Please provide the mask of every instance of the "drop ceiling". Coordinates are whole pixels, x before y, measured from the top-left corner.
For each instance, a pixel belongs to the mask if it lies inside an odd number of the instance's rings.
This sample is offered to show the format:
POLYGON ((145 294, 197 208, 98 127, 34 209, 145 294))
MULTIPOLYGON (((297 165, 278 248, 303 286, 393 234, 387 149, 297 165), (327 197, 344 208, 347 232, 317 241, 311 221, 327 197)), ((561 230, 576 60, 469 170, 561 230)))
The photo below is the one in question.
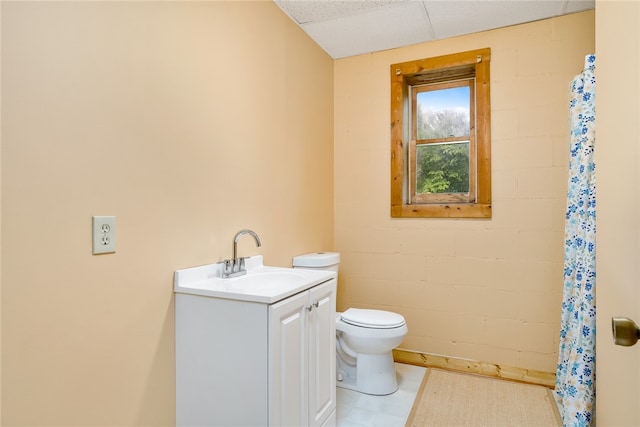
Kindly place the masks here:
POLYGON ((595 8, 595 0, 368 0, 273 0, 279 7, 334 59, 401 47, 429 41, 519 24, 578 12, 595 8))

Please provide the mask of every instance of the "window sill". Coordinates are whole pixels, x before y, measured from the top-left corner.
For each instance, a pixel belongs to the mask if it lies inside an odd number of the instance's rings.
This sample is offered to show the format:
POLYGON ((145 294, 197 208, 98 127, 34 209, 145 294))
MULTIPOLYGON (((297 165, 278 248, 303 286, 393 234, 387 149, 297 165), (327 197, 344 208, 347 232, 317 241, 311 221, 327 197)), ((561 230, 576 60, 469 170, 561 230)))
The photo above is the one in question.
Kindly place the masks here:
POLYGON ((491 218, 492 215, 491 204, 469 203, 453 203, 449 204, 429 204, 401 205, 391 205, 391 217, 398 218, 491 218))

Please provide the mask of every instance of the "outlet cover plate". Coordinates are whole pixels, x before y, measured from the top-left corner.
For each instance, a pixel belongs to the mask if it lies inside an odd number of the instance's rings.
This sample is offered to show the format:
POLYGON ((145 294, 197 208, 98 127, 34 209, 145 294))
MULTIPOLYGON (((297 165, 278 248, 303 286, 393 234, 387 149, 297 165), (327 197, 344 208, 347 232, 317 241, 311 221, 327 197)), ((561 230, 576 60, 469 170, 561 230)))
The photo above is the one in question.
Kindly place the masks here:
POLYGON ((116 216, 93 216, 92 219, 93 241, 93 255, 97 254, 114 253, 116 246, 116 216))

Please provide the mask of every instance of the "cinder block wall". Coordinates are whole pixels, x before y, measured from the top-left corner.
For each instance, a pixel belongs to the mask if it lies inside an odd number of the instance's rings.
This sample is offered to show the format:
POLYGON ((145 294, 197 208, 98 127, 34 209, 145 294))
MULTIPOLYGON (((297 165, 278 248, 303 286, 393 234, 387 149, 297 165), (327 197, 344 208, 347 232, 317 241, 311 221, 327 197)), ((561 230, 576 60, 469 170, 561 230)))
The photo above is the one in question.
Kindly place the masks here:
POLYGON ((583 13, 335 61, 335 200, 335 246, 342 256, 337 308, 364 307, 392 310, 406 316, 410 332, 400 347, 411 350, 477 360, 520 368, 555 372, 563 281, 563 235, 568 159, 568 94, 571 78, 582 70, 585 55, 595 51, 595 11, 583 13), (493 214, 492 220, 390 219, 389 66, 394 63, 486 47, 492 50, 491 75, 493 214))

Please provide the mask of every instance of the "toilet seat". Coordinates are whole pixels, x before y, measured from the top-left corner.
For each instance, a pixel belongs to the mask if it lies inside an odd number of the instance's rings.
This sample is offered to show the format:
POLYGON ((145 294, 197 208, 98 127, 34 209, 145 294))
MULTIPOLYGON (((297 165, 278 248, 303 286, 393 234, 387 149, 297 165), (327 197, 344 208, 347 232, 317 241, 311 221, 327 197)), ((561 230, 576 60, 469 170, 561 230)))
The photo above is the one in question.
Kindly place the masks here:
POLYGON ((350 308, 341 314, 341 320, 348 324, 359 327, 375 329, 389 329, 401 327, 406 324, 403 316, 397 313, 380 310, 350 308))

